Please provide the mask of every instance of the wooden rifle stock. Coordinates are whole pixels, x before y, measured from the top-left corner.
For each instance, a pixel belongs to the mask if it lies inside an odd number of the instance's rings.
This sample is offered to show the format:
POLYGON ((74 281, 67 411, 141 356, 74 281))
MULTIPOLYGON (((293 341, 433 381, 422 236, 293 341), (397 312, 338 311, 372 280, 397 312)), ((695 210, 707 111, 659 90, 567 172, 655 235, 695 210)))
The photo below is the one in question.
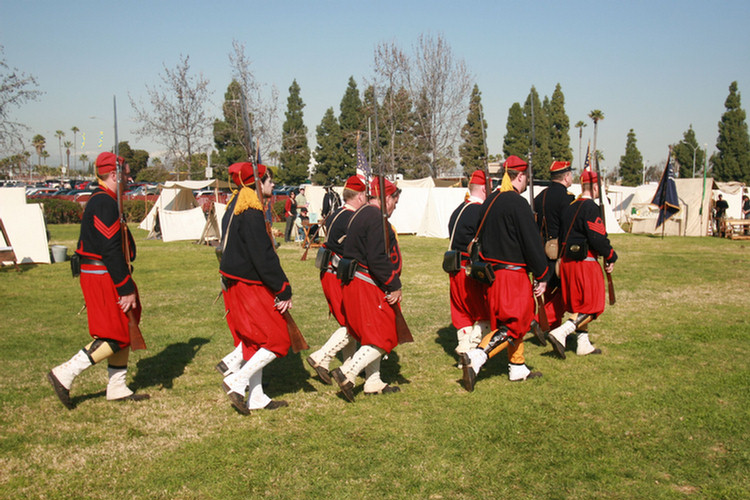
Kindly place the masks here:
POLYGON ((309 346, 290 313, 286 310, 282 315, 287 324, 287 327, 291 343, 291 346, 294 353, 298 353, 303 350, 308 350, 309 346))
POLYGON ((545 304, 544 300, 542 296, 535 296, 538 311, 539 325, 543 333, 547 334, 550 330, 548 319, 545 308, 545 304))
POLYGON ((615 305, 616 300, 615 291, 615 290, 611 273, 605 271, 606 277, 607 275, 608 289, 609 301, 609 305, 615 305))

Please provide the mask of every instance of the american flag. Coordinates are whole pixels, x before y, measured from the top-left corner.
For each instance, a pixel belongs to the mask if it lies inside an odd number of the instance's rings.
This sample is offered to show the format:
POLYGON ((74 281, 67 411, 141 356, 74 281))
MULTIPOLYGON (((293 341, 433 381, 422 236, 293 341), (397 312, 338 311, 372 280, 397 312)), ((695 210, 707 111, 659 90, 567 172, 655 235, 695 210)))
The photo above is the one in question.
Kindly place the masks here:
POLYGON ((583 169, 584 171, 587 170, 591 170, 591 160, 590 145, 590 141, 587 146, 587 152, 585 158, 583 169))
POLYGON ((362 150, 360 142, 360 135, 358 132, 357 137, 357 159, 356 174, 363 177, 367 182, 371 177, 372 173, 367 159, 362 150))

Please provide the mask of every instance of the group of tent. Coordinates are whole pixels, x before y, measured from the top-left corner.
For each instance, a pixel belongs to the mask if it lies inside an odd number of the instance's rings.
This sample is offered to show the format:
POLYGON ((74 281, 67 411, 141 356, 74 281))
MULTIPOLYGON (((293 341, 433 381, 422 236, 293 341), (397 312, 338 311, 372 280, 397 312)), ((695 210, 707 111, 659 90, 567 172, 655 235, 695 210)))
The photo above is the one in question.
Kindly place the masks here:
MULTIPOLYGON (((719 183, 711 179, 674 179, 680 210, 666 221, 663 228, 655 226, 659 210, 652 203, 657 187, 655 183, 634 187, 610 185, 603 200, 606 227, 609 234, 624 233, 622 226, 627 226, 632 233, 665 234, 669 235, 696 236, 711 234, 711 201, 720 193, 729 204, 728 218, 740 218, 744 185, 737 183, 719 183)), ((193 193, 197 190, 217 190, 231 187, 225 180, 169 182, 161 185, 159 198, 138 227, 148 231, 148 238, 161 238, 164 242, 186 240, 207 243, 221 239, 221 221, 227 206, 215 201, 206 214, 193 193)), ((431 178, 416 180, 401 180, 396 183, 402 191, 398 204, 390 220, 398 233, 429 237, 448 238, 448 222, 451 214, 466 197, 467 189, 459 187, 438 187, 431 178)), ((0 193, 0 217, 3 221, 20 263, 36 262, 51 263, 42 209, 39 204, 26 204, 24 188, 1 188, 0 193)), ((322 206, 325 189, 321 186, 307 185, 306 194, 311 222, 315 223, 322 206)), ((573 185, 568 190, 575 195, 581 194, 581 185, 573 185)), ((535 186, 534 196, 543 191, 544 186, 535 186)), ((528 201, 531 191, 527 189, 523 195, 528 201)), ((335 187, 340 194, 343 187, 335 187)))

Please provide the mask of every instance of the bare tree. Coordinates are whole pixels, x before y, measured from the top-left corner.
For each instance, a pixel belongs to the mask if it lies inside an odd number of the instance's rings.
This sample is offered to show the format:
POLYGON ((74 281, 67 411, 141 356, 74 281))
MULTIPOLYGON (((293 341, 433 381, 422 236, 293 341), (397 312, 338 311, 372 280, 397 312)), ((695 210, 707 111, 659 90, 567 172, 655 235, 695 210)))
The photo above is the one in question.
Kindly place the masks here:
POLYGON ((173 70, 164 66, 160 86, 146 88, 152 110, 148 109, 141 102, 137 102, 129 95, 130 102, 136 114, 136 119, 141 125, 134 133, 140 138, 150 137, 166 147, 169 155, 175 159, 179 177, 180 169, 184 166, 190 178, 190 167, 193 154, 205 150, 208 145, 207 134, 213 123, 213 117, 209 116, 207 109, 211 94, 208 88, 209 82, 201 73, 194 75, 190 73, 189 56, 180 56, 181 60, 173 70))
POLYGON ((386 161, 386 171, 391 174, 397 172, 396 157, 401 156, 401 152, 396 151, 396 134, 404 125, 399 118, 403 113, 396 100, 397 93, 407 85, 410 66, 409 60, 405 53, 398 47, 394 41, 382 42, 375 48, 374 61, 375 78, 373 83, 378 99, 382 98, 382 114, 379 118, 379 132, 387 141, 387 154, 386 158, 379 157, 381 161, 386 161))
POLYGON ((412 99, 420 103, 418 121, 421 131, 428 146, 428 156, 430 160, 430 171, 434 178, 451 166, 455 165, 456 149, 462 122, 468 111, 469 96, 471 91, 473 79, 467 70, 463 59, 454 57, 452 50, 443 36, 420 35, 415 51, 413 68, 409 73, 409 86, 412 99))
POLYGON ((0 151, 9 151, 23 148, 23 133, 28 131, 28 127, 18 122, 12 121, 10 117, 12 110, 21 106, 27 102, 37 100, 43 92, 33 89, 38 86, 35 78, 20 72, 15 68, 10 67, 5 61, 3 45, 0 45, 0 151))
MULTIPOLYGON (((279 107, 279 92, 275 86, 271 86, 270 95, 266 92, 266 86, 257 81, 251 69, 251 62, 245 54, 245 44, 233 39, 232 46, 233 50, 229 55, 230 65, 232 69, 232 79, 238 82, 246 97, 253 137, 261 146, 261 151, 269 152, 278 149, 281 141, 280 131, 282 127, 278 127, 279 107)), ((239 95, 237 101, 233 107, 240 118, 234 122, 241 128, 243 123, 240 116, 239 95)), ((245 131, 239 130, 237 136, 243 136, 245 131)))

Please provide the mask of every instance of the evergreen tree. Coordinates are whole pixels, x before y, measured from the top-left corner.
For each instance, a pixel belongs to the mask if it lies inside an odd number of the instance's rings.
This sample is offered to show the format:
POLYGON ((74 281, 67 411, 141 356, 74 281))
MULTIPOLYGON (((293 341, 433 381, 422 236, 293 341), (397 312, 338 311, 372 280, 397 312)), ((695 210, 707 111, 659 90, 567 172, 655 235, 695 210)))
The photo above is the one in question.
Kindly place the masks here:
POLYGON ((287 110, 285 114, 286 119, 282 128, 282 142, 280 158, 279 182, 293 185, 303 183, 308 177, 308 167, 310 160, 310 151, 307 139, 307 128, 304 124, 302 111, 305 105, 300 97, 300 88, 295 79, 289 89, 289 96, 287 102, 287 110))
POLYGON ((348 167, 343 160, 344 153, 342 141, 342 130, 334 114, 333 108, 329 108, 325 113, 320 125, 316 129, 317 145, 315 149, 316 170, 312 180, 320 185, 335 184, 343 184, 348 176, 353 175, 355 167, 348 167))
POLYGON ((705 156, 705 151, 700 148, 695 136, 691 123, 689 130, 684 133, 683 140, 679 143, 673 146, 673 155, 679 166, 678 176, 681 178, 689 178, 693 176, 694 168, 699 171, 703 164, 705 156))
POLYGON ((505 158, 514 155, 525 159, 528 152, 528 148, 530 141, 527 131, 527 125, 523 110, 520 104, 517 102, 510 107, 506 127, 506 133, 503 144, 503 153, 505 158))
POLYGON ((545 106, 540 103, 538 93, 533 85, 524 106, 524 114, 526 119, 527 143, 527 150, 530 154, 533 150, 532 166, 534 173, 534 178, 541 179, 549 179, 549 167, 551 163, 551 155, 549 143, 549 121, 547 117, 547 110, 549 107, 549 102, 545 96, 545 106), (532 147, 532 134, 535 143, 532 147), (532 119, 533 121, 533 135, 532 132, 532 119), (533 117, 532 114, 532 102, 533 104, 533 117))
POLYGON ((481 96, 478 86, 475 84, 471 94, 468 113, 466 122, 461 131, 461 137, 463 142, 459 147, 460 162, 463 167, 465 175, 469 178, 475 170, 484 168, 487 153, 485 147, 486 127, 486 123, 483 119, 481 96))
POLYGON ((356 142, 357 132, 363 131, 366 127, 366 123, 363 123, 363 106, 356 83, 353 77, 350 77, 347 88, 340 104, 340 113, 338 121, 341 130, 342 138, 342 148, 343 154, 341 158, 343 164, 341 167, 343 172, 350 172, 352 176, 356 170, 356 142))
POLYGON ((249 156, 245 144, 245 129, 241 112, 240 95, 240 85, 236 80, 232 80, 227 89, 222 109, 224 120, 214 120, 213 130, 214 144, 218 153, 212 157, 212 162, 215 166, 226 168, 235 163, 248 160, 249 156))
POLYGON ((730 93, 725 102, 725 110, 718 125, 719 133, 716 146, 718 151, 712 158, 714 177, 720 181, 740 181, 750 185, 750 142, 746 120, 746 113, 741 107, 741 101, 736 80, 730 84, 729 89, 730 93))
POLYGON ((633 129, 630 129, 627 135, 625 150, 625 154, 620 159, 619 168, 619 172, 623 185, 630 186, 638 186, 641 182, 644 165, 642 156, 636 145, 637 140, 633 129))
POLYGON ((570 145, 570 121, 565 109, 565 97, 558 82, 553 93, 549 108, 548 116, 550 124, 550 149, 552 160, 563 161, 572 161, 573 157, 570 145))

